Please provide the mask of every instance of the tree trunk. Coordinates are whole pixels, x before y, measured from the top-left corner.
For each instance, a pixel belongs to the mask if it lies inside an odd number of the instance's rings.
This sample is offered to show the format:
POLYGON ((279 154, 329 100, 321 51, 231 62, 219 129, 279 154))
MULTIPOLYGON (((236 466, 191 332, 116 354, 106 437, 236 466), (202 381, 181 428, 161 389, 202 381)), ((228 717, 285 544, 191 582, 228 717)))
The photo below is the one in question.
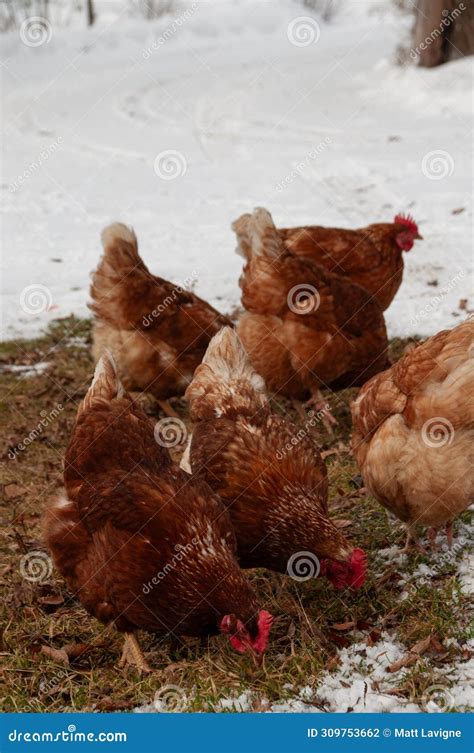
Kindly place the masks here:
POLYGON ((436 66, 453 59, 474 53, 474 5, 470 0, 417 0, 413 57, 417 58, 421 66, 428 67, 436 66))
POLYGON ((95 14, 93 4, 93 0, 87 0, 87 21, 89 26, 92 26, 95 20, 95 14))
POLYGON ((468 55, 474 54, 474 3, 470 0, 464 0, 454 7, 461 11, 452 26, 450 32, 447 46, 448 60, 456 59, 468 55))

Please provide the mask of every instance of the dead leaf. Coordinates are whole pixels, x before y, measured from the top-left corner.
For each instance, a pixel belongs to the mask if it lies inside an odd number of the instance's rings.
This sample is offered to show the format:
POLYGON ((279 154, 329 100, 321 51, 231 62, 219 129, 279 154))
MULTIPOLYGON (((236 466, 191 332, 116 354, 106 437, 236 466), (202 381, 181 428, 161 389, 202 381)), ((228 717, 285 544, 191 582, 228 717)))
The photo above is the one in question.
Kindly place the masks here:
POLYGON ((325 665, 325 669, 328 671, 331 671, 337 668, 340 664, 340 660, 337 654, 328 659, 325 665))
POLYGON ((438 639, 431 635, 415 643, 407 654, 397 661, 391 664, 386 670, 390 672, 394 672, 404 667, 408 667, 414 665, 422 655, 424 655, 429 649, 438 651, 437 645, 441 646, 441 650, 444 650, 438 639))
POLYGON ((353 621, 348 621, 348 622, 332 624, 331 627, 333 630, 340 631, 346 631, 351 629, 354 628, 356 623, 353 621))
POLYGON ((452 214, 455 215, 457 215, 465 211, 465 207, 460 207, 452 210, 452 214))
POLYGON ((332 519, 332 521, 336 527, 340 529, 348 527, 352 525, 353 521, 348 519, 332 519))
POLYGON ((83 643, 70 643, 63 646, 62 649, 66 654, 70 660, 73 660, 93 651, 96 647, 94 645, 83 643))
POLYGON ((424 654, 430 647, 432 638, 433 637, 429 636, 423 639, 422 639, 412 646, 409 652, 417 654, 420 656, 424 654))
POLYGON ((369 634, 367 638, 367 644, 370 646, 374 645, 380 640, 381 636, 381 631, 377 629, 373 629, 369 634))
POLYGON ((26 488, 15 483, 11 483, 4 487, 4 494, 7 499, 12 499, 16 497, 22 496, 26 493, 27 489, 26 488))
POLYGON ((38 598, 38 602, 43 605, 48 606, 58 606, 64 603, 64 599, 61 595, 57 594, 52 594, 44 596, 38 598))
POLYGON ((439 653, 444 653, 446 650, 442 643, 436 635, 432 635, 434 636, 431 636, 431 648, 435 651, 439 653))
POLYGON ((406 689, 402 687, 396 687, 392 688, 387 688, 383 690, 383 695, 389 695, 401 696, 405 695, 406 691, 406 689))
POLYGON ((328 633, 329 636, 332 641, 341 648, 345 648, 350 645, 350 641, 346 638, 341 635, 339 635, 337 631, 329 630, 328 633))
POLYGON ((392 663, 388 668, 387 666, 387 671, 391 673, 396 672, 400 669, 414 665, 419 659, 419 655, 415 653, 407 653, 400 659, 392 663))
POLYGON ((58 649, 45 645, 41 646, 41 652, 53 660, 64 665, 69 666, 69 659, 68 655, 64 649, 58 649))
POLYGON ((460 299, 459 304, 459 309, 462 310, 467 310, 468 300, 467 298, 462 298, 464 299, 460 299))
POLYGON ((116 701, 112 700, 109 696, 105 696, 94 705, 97 710, 108 711, 117 711, 131 709, 136 705, 136 701, 116 701))

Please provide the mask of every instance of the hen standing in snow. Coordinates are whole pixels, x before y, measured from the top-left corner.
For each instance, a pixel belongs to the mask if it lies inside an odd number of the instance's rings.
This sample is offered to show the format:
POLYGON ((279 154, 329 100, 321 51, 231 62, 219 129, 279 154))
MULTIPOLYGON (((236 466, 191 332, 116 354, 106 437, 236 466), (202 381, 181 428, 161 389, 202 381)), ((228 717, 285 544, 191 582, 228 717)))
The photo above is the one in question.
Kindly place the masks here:
POLYGON ((232 644, 240 653, 248 650, 257 656, 265 650, 272 618, 267 612, 259 611, 257 597, 238 566, 235 556, 235 539, 230 520, 220 501, 205 483, 189 476, 172 465, 167 450, 155 441, 153 425, 141 409, 132 402, 118 381, 112 362, 105 355, 98 363, 94 380, 79 410, 77 421, 67 450, 64 475, 67 498, 56 502, 44 514, 44 535, 57 567, 86 609, 105 624, 113 623, 126 637, 122 661, 134 663, 144 671, 148 668, 134 634, 139 629, 165 634, 200 636, 224 632, 230 634, 232 644))
MULTIPOLYGON (((136 236, 133 231, 123 224, 116 223, 105 228, 102 234, 104 253, 92 280, 91 295, 93 302, 90 307, 96 316, 93 335, 93 356, 97 360, 106 349, 110 350, 116 361, 119 375, 127 390, 143 390, 151 392, 158 401, 165 401, 170 397, 182 394, 190 382, 196 366, 200 363, 210 340, 229 320, 195 294, 150 273, 139 255, 136 236)), ((168 404, 161 402, 162 408, 167 413, 173 414, 168 404)))
POLYGON ((376 299, 383 310, 388 308, 400 286, 402 280, 404 265, 402 252, 410 251, 416 239, 422 239, 415 221, 408 215, 398 214, 392 223, 375 223, 359 229, 349 229, 309 226, 279 229, 279 233, 287 249, 294 254, 311 259, 324 267, 329 271, 348 278, 362 287, 376 299))
MULTIPOLYGON (((199 422, 194 431, 188 454, 192 473, 204 478, 219 495, 229 510, 237 540, 239 562, 244 567, 263 567, 282 572, 298 573, 298 555, 307 555, 317 576, 321 559, 321 571, 339 588, 346 586, 360 587, 365 580, 366 558, 362 550, 354 548, 327 515, 327 472, 318 449, 308 437, 304 436, 294 443, 297 429, 280 417, 271 413, 265 394, 263 380, 255 373, 235 332, 225 327, 211 342, 205 356, 185 394, 192 419, 199 422)), ((302 556, 301 565, 310 563, 302 556)))
POLYGON ((352 408, 354 430, 353 450, 367 486, 381 504, 390 510, 408 526, 407 548, 415 533, 416 523, 430 527, 430 538, 434 544, 437 528, 446 524, 449 544, 452 540, 452 520, 474 500, 474 321, 466 321, 452 330, 445 330, 430 338, 407 353, 389 369, 371 379, 362 389, 352 408))

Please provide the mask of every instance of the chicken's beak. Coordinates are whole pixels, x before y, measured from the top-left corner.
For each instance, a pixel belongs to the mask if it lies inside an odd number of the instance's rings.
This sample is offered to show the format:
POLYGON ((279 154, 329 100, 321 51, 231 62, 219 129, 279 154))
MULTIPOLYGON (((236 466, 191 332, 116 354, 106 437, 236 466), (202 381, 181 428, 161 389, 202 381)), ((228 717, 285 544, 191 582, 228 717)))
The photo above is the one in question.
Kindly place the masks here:
POLYGON ((423 240, 423 236, 418 232, 415 236, 415 239, 422 240, 423 240))

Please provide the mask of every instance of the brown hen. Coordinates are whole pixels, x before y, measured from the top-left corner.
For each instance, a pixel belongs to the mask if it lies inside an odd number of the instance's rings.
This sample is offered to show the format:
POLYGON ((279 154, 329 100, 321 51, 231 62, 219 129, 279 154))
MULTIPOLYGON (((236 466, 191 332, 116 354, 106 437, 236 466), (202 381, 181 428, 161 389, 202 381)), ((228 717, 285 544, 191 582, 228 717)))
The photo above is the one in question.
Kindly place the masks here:
POLYGON ((143 411, 131 401, 118 380, 111 360, 105 355, 98 363, 94 379, 81 407, 66 454, 64 476, 66 497, 57 501, 46 511, 43 522, 45 539, 58 569, 86 609, 103 623, 111 623, 127 635, 122 661, 134 663, 141 669, 149 670, 133 633, 140 628, 158 634, 201 636, 216 634, 221 630, 230 634, 232 644, 238 650, 261 654, 265 647, 272 617, 259 609, 257 597, 238 566, 235 556, 235 539, 230 520, 219 499, 202 480, 191 478, 171 463, 167 450, 155 441, 153 425, 143 411))
POLYGON ((311 259, 321 265, 329 271, 348 278, 362 287, 377 300, 383 310, 388 308, 401 284, 404 270, 403 251, 410 251, 415 240, 423 238, 418 231, 418 226, 411 217, 399 214, 395 217, 393 223, 375 223, 359 229, 348 229, 311 226, 279 229, 279 233, 287 249, 294 254, 311 259))
POLYGON ((139 255, 136 237, 133 231, 123 224, 115 223, 104 229, 102 236, 104 254, 92 278, 90 307, 96 316, 93 335, 93 354, 96 361, 107 348, 114 356, 120 377, 127 390, 146 390, 162 401, 172 396, 182 394, 191 380, 195 368, 200 363, 211 338, 223 326, 231 322, 195 294, 150 273, 139 255))
POLYGON ((205 479, 219 495, 229 511, 237 539, 239 562, 244 567, 266 567, 302 579, 324 572, 337 588, 348 585, 359 588, 365 579, 366 556, 346 539, 328 515, 327 498, 327 473, 318 448, 307 435, 271 411, 265 395, 263 380, 255 373, 235 332, 228 327, 213 338, 186 394, 191 416, 198 424, 193 432, 189 455, 192 473, 205 479))
POLYGON ((367 486, 377 500, 405 523, 408 529, 407 548, 418 524, 431 527, 430 536, 433 542, 437 527, 447 525, 448 539, 452 541, 452 520, 474 500, 474 321, 466 321, 453 329, 440 332, 408 352, 388 370, 372 378, 362 389, 352 407, 353 425, 353 450, 367 486))
POLYGON ((328 271, 309 259, 298 257, 287 251, 269 213, 263 209, 256 209, 253 214, 242 215, 232 226, 238 236, 239 247, 246 260, 240 283, 242 290, 242 302, 247 312, 240 319, 237 326, 239 335, 256 371, 263 376, 269 388, 297 399, 312 396, 319 400, 319 388, 324 386, 336 389, 363 383, 371 376, 387 366, 387 337, 383 313, 378 303, 361 287, 328 271))

